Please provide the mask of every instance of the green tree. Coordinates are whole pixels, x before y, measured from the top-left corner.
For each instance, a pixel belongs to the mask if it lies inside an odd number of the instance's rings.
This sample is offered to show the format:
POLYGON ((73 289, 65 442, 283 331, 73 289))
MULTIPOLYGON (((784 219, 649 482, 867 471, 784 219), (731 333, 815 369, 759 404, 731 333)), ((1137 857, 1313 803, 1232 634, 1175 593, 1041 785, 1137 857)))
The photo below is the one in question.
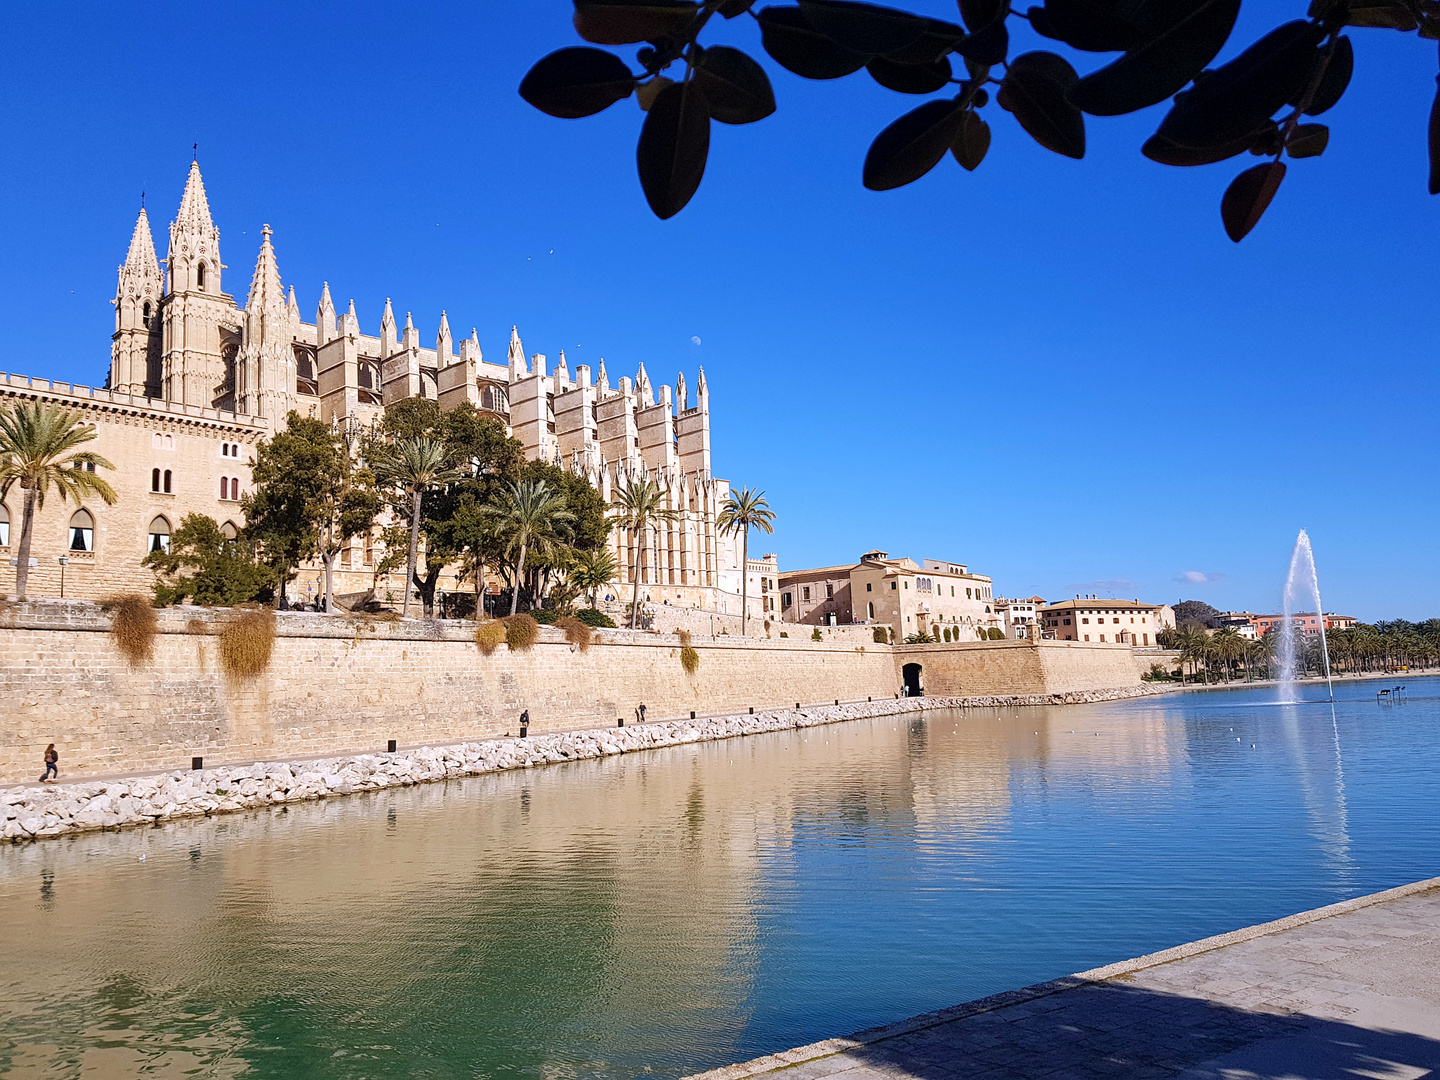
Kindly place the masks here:
POLYGON ((616 577, 617 565, 611 551, 605 546, 578 551, 570 572, 570 578, 576 586, 587 592, 591 609, 595 607, 597 592, 616 577))
MULTIPOLYGON (((830 80, 864 70, 887 90, 935 97, 890 123, 871 143, 861 174, 865 187, 882 191, 912 183, 951 155, 966 171, 978 168, 990 147, 992 130, 981 114, 992 98, 1039 145, 1064 157, 1085 157, 1086 117, 1130 114, 1173 98, 1169 111, 1141 152, 1161 165, 1196 166, 1224 161, 1246 152, 1273 159, 1240 172, 1221 199, 1221 219, 1229 237, 1238 243, 1258 222, 1287 172, 1282 158, 1317 157, 1329 142, 1327 125, 1306 120, 1332 108, 1349 86, 1355 56, 1346 28, 1382 28, 1440 39, 1440 8, 1430 0, 1311 0, 1307 18, 1286 22, 1222 65, 1209 69, 1235 27, 1241 0, 1174 0, 1166 3, 1054 0, 1021 11, 1004 0, 958 0, 963 25, 907 11, 844 0, 808 0, 753 9, 756 0, 668 0, 651 3, 575 0, 574 26, 583 39, 601 45, 637 45, 636 70, 615 54, 588 47, 560 48, 535 64, 519 85, 521 98, 550 115, 569 119, 590 116, 638 92, 646 110, 636 156, 641 187, 654 214, 667 219, 684 208, 701 183, 708 157, 711 121, 738 125, 763 120, 777 108, 765 68, 730 45, 699 45, 702 31, 751 11, 764 49, 780 66, 807 79, 830 80), (1011 55, 1010 17, 1026 21, 1030 30, 1084 53, 1120 54, 1082 77, 1065 57, 1045 49, 1011 55)), ((1440 121, 1430 125, 1430 193, 1440 193, 1440 121)))
POLYGON ((716 527, 723 533, 729 534, 740 533, 742 540, 742 636, 746 631, 746 622, 748 618, 748 537, 752 528, 768 534, 773 533, 774 512, 769 508, 763 492, 744 487, 740 492, 731 491, 722 505, 716 519, 716 527))
POLYGON ((97 437, 94 425, 83 422, 79 413, 41 402, 30 403, 20 402, 8 410, 0 409, 0 500, 4 499, 12 487, 18 485, 24 494, 16 574, 17 600, 26 600, 29 564, 35 512, 42 508, 49 489, 54 486, 63 502, 72 497, 78 505, 90 493, 112 506, 119 498, 109 483, 94 473, 96 468, 114 469, 114 465, 96 453, 76 449, 97 437))
POLYGON ((200 514, 186 514, 171 538, 169 549, 152 551, 143 562, 156 573, 155 600, 160 606, 179 603, 190 597, 197 604, 211 606, 232 606, 256 599, 275 579, 274 570, 255 561, 253 551, 243 541, 227 538, 213 518, 200 514))
POLYGON ((645 546, 648 532, 659 523, 676 520, 680 515, 679 511, 667 506, 668 497, 652 479, 627 476, 615 492, 611 513, 613 525, 632 531, 634 535, 634 564, 632 570, 633 595, 631 609, 631 630, 635 629, 638 623, 641 556, 645 546))
POLYGON ((496 531, 506 538, 507 554, 516 559, 510 613, 516 615, 527 555, 532 548, 547 556, 572 535, 571 528, 576 516, 566 508, 564 496, 549 487, 545 481, 522 480, 512 485, 502 495, 497 504, 487 509, 487 514, 495 523, 496 531))
MULTIPOLYGON (((421 583, 416 571, 423 505, 426 492, 461 478, 463 474, 452 465, 448 447, 443 441, 432 436, 419 435, 399 438, 391 447, 391 451, 374 462, 374 469, 381 484, 402 495, 409 505, 410 525, 405 594, 401 617, 408 617, 412 584, 418 587, 421 583)), ((433 600, 426 608, 426 614, 433 613, 433 600)))

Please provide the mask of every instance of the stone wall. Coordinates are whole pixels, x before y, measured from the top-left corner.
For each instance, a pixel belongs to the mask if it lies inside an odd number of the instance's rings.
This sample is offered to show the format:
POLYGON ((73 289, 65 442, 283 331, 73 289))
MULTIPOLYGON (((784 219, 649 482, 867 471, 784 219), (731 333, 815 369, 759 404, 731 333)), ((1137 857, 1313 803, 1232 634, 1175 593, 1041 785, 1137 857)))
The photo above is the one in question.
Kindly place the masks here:
POLYGON ((422 620, 390 621, 282 612, 270 668, 255 679, 237 680, 223 673, 217 659, 218 634, 233 612, 178 607, 162 611, 152 660, 132 668, 115 647, 107 614, 85 602, 37 602, 0 609, 0 699, 6 702, 0 733, 0 784, 37 778, 45 745, 57 743, 64 777, 187 767, 195 755, 216 763, 380 750, 393 738, 402 748, 489 737, 516 731, 519 712, 527 708, 535 733, 610 725, 644 701, 649 719, 743 713, 776 707, 893 697, 900 687, 900 664, 922 662, 929 695, 1065 693, 1136 685, 1139 680, 1127 649, 1071 643, 939 645, 904 647, 799 639, 694 638, 701 665, 693 677, 681 668, 679 641, 669 635, 600 630, 588 651, 576 650, 555 628, 542 628, 540 643, 521 653, 502 647, 487 658, 473 645, 470 623, 422 620))

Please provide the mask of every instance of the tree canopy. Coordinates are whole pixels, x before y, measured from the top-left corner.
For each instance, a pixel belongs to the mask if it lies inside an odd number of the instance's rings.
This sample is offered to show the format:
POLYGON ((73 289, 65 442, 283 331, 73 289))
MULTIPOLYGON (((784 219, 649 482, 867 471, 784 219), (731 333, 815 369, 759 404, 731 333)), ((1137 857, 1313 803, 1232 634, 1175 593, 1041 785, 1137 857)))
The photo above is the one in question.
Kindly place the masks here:
MULTIPOLYGON (((883 88, 931 99, 893 121, 872 142, 861 173, 865 187, 882 191, 914 182, 949 156, 969 172, 979 167, 991 146, 991 100, 1044 148, 1077 160, 1086 154, 1086 118, 1124 115, 1173 99, 1170 109, 1140 152, 1171 167, 1207 165, 1248 153, 1269 160, 1239 172, 1221 199, 1221 219, 1228 236, 1238 242, 1254 228, 1287 174, 1286 160, 1320 156, 1328 144, 1329 127, 1309 119, 1334 107, 1349 85, 1355 61, 1348 28, 1378 28, 1440 39, 1440 6, 1432 0, 1311 0, 1306 18, 1286 21, 1216 69, 1209 67, 1229 41, 1242 0, 1049 0, 1021 11, 1004 0, 957 0, 959 22, 853 0, 806 0, 757 8, 756 0, 575 0, 574 26, 582 39, 600 46, 638 45, 633 65, 610 51, 584 46, 561 48, 533 65, 518 90, 531 105, 561 119, 587 117, 635 94, 646 114, 637 143, 637 169, 644 194, 655 215, 668 219, 686 206, 704 177, 712 122, 748 125, 777 110, 770 79, 761 64, 738 48, 699 42, 711 20, 749 17, 758 28, 761 48, 781 67, 810 80, 835 80, 863 70, 883 88), (1066 57, 1044 48, 1012 55, 1011 28, 1018 22, 1080 54, 1104 54, 1101 65, 1081 75, 1066 57)), ((1440 101, 1437 95, 1429 126, 1430 193, 1440 193, 1440 101)))

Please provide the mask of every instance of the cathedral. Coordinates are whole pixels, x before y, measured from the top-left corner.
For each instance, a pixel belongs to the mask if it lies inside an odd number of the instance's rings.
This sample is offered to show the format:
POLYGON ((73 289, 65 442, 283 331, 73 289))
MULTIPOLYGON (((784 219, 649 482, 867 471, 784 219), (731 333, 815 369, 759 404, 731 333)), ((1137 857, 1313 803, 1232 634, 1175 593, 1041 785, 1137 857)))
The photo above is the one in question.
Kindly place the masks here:
MULTIPOLYGON (((641 586, 650 603, 739 615, 741 575, 738 539, 718 532, 715 519, 730 486, 711 472, 709 394, 702 368, 691 390, 681 374, 673 386, 653 384, 644 367, 612 384, 605 365, 569 367, 562 350, 552 371, 544 354, 525 355, 517 328, 511 328, 504 364, 484 360, 476 330, 457 342, 442 310, 433 347, 424 346, 408 311, 401 327, 387 298, 377 334, 362 333, 353 300, 338 313, 327 283, 322 285, 313 323, 302 319, 294 287, 283 286, 270 227, 265 225, 243 308, 225 288, 225 266, 198 162, 192 162, 163 261, 158 258, 146 210, 141 209, 118 278, 109 380, 102 390, 0 373, 0 400, 41 399, 79 409, 99 434, 91 448, 118 466, 108 477, 122 497, 114 507, 74 507, 49 500, 37 519, 30 593, 42 597, 70 569, 70 596, 102 596, 121 588, 148 589, 151 578, 139 561, 167 540, 184 512, 206 512, 230 534, 243 525, 240 509, 255 445, 283 426, 291 410, 350 431, 375 425, 388 404, 421 396, 448 410, 467 402, 506 425, 530 459, 543 459, 586 477, 606 498, 628 478, 653 478, 679 516, 641 539, 617 529, 610 540, 621 571, 614 592, 627 595, 639 541, 641 586)), ((378 544, 358 539, 339 559, 336 592, 403 588, 403 571, 388 581, 372 579, 378 544)), ((18 507, 0 504, 0 550, 18 542, 18 507)), ((299 580, 302 599, 319 574, 313 566, 299 580)), ((459 588, 453 574, 446 574, 441 587, 459 588)))

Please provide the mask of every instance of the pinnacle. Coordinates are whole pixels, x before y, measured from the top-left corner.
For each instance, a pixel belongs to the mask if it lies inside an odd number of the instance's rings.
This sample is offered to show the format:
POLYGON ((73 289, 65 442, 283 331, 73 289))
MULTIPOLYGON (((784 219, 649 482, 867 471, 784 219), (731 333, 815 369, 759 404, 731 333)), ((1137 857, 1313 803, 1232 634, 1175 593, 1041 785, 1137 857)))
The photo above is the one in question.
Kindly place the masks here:
MULTIPOLYGON (((250 288, 246 309, 262 309, 274 306, 283 307, 287 305, 271 239, 271 230, 266 224, 262 229, 262 242, 250 288)), ((193 174, 198 176, 198 168, 193 174)))
POLYGON ((147 274, 160 275, 153 239, 145 209, 142 206, 137 217, 124 267, 147 274))
MULTIPOLYGON (((176 224, 183 228, 194 230, 213 231, 214 227, 199 167, 197 161, 192 161, 179 210, 176 217, 176 224)), ((264 228, 268 233, 268 225, 264 228)))

